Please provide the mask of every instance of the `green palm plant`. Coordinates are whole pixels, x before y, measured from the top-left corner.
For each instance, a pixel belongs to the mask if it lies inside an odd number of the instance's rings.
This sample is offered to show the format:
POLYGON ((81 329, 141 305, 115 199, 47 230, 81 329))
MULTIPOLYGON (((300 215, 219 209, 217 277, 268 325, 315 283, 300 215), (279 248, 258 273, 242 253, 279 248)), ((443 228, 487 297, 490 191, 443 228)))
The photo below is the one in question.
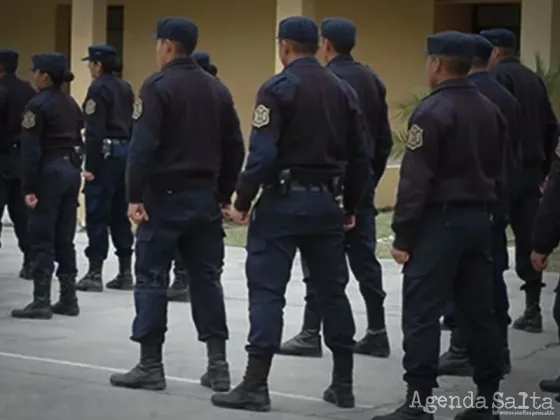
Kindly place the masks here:
POLYGON ((395 115, 399 128, 392 130, 393 144, 391 155, 391 159, 400 159, 406 150, 406 143, 407 131, 406 126, 408 121, 414 110, 429 92, 421 91, 413 94, 409 100, 401 102, 396 105, 396 110, 395 115))
POLYGON ((544 83, 548 92, 551 101, 554 107, 555 111, 559 111, 557 96, 558 83, 560 79, 560 62, 554 66, 555 65, 546 66, 544 60, 538 51, 535 55, 535 72, 540 76, 544 83))

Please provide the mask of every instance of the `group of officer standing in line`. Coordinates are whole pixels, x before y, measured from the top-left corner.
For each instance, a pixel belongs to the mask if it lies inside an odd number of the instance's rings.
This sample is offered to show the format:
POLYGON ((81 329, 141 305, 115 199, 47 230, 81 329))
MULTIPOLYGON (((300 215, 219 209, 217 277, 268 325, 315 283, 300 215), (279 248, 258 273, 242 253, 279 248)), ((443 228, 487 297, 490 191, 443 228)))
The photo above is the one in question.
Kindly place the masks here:
MULTIPOLYGON (((136 310, 131 339, 140 344, 140 362, 127 373, 111 375, 112 386, 158 390, 166 388, 162 351, 167 325, 169 270, 174 260, 178 275, 172 288, 187 299, 187 281, 198 338, 207 345, 208 365, 200 384, 216 392, 210 400, 216 406, 257 411, 270 411, 268 378, 274 354, 321 357, 321 325, 333 359, 332 380, 322 399, 341 408, 354 408, 353 379, 354 352, 384 358, 391 354, 385 324, 381 267, 375 256, 375 189, 384 171, 392 145, 384 86, 377 74, 351 57, 356 41, 356 25, 345 18, 324 19, 320 29, 308 18, 297 16, 281 20, 278 30, 279 55, 285 69, 265 82, 257 93, 246 164, 239 119, 228 88, 219 80, 207 54, 195 53, 199 30, 194 22, 177 16, 160 19, 157 24, 157 55, 159 70, 146 79, 136 99, 129 84, 118 78, 117 52, 110 46, 92 46, 86 59, 93 79, 81 109, 60 87, 73 78, 64 55, 51 52, 32 56, 36 92, 14 75, 19 57, 13 50, 0 50, 0 128, 4 178, 0 197, 8 207, 24 258, 21 276, 34 280, 33 303, 12 312, 13 317, 48 319, 54 314, 76 316, 79 312, 76 290, 103 291, 102 270, 110 233, 119 261, 119 273, 106 287, 124 290, 133 289, 131 219, 136 225, 134 298, 136 310), (248 360, 243 381, 232 390, 225 346, 229 336, 221 278, 224 263, 223 218, 248 226, 246 271, 249 294, 250 329, 247 348, 248 360), (307 289, 303 329, 296 337, 281 345, 285 293, 296 251, 300 250, 307 289), (85 183, 88 272, 78 283, 74 244, 77 199, 81 182, 82 148, 85 152, 85 183), (366 303, 368 327, 365 337, 355 344, 355 323, 345 290, 349 277, 346 257, 366 303), (50 292, 56 262, 61 298, 51 307, 50 292), (315 57, 318 52, 327 60, 324 67, 315 57)), ((403 268, 402 324, 404 339, 404 379, 408 386, 406 404, 378 420, 427 419, 433 416, 411 402, 426 403, 437 383, 437 375, 472 375, 485 406, 458 413, 457 419, 493 419, 492 401, 503 377, 511 368, 508 345, 508 300, 503 274, 508 265, 505 229, 510 223, 516 236, 516 273, 525 282, 526 310, 513 327, 530 332, 541 332, 540 294, 547 257, 559 242, 560 162, 557 123, 542 80, 517 60, 517 39, 509 30, 493 29, 474 35, 451 31, 428 36, 426 73, 432 92, 411 115, 392 228, 396 232, 391 255, 403 268), (440 317, 445 313, 444 324, 453 328, 450 350, 439 359, 440 317), (540 207, 541 188, 550 174, 540 207)), ((543 390, 560 393, 559 379, 540 383, 543 390)))

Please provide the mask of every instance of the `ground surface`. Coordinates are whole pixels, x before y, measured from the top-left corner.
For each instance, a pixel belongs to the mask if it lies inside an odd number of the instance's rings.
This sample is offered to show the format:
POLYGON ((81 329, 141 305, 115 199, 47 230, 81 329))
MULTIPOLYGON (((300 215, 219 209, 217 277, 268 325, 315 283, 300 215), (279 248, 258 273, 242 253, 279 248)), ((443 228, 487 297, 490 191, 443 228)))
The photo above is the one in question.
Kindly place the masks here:
MULTIPOLYGON (((391 359, 381 360, 360 356, 356 358, 355 391, 359 407, 353 410, 338 410, 318 399, 329 380, 331 362, 328 350, 322 359, 276 357, 271 379, 273 412, 265 414, 226 411, 212 407, 208 400, 211 393, 197 384, 205 364, 205 349, 196 339, 188 304, 174 303, 170 305, 168 341, 165 350, 166 371, 169 376, 168 389, 163 392, 134 391, 111 388, 107 380, 111 372, 127 369, 137 361, 138 350, 136 345, 128 340, 133 312, 133 301, 130 293, 107 291, 101 294, 80 294, 82 315, 75 319, 57 317, 50 321, 24 321, 11 319, 8 314, 12 308, 28 304, 31 292, 31 283, 14 277, 19 268, 20 258, 10 229, 5 229, 0 256, 0 420, 134 420, 161 419, 227 420, 262 418, 278 420, 329 419, 365 420, 395 407, 401 402, 405 390, 401 380, 400 279, 398 267, 384 260, 385 286, 388 294, 386 306, 388 328, 393 349, 391 359)), ((514 372, 504 381, 503 392, 514 397, 518 392, 537 393, 537 383, 541 378, 555 376, 560 368, 560 350, 553 345, 557 340, 556 328, 551 318, 552 291, 556 275, 548 275, 543 304, 545 311, 545 334, 532 335, 511 331, 514 372)), ((229 248, 223 277, 231 334, 228 354, 234 382, 241 380, 245 361, 244 345, 247 331, 247 303, 243 268, 245 252, 242 248, 229 248)), ((297 263, 294 267, 294 280, 289 287, 285 317, 285 338, 295 334, 300 326, 304 292, 299 267, 297 263)), ((448 378, 440 381, 439 394, 464 396, 472 387, 470 380, 448 378)), ((356 284, 352 281, 349 290, 360 333, 365 327, 364 308, 356 284)), ((512 310, 514 315, 522 311, 523 299, 514 275, 508 272, 512 310)), ((560 419, 560 405, 556 405, 554 415, 517 415, 517 419, 541 418, 560 419)), ((77 238, 81 270, 85 269, 83 252, 86 236, 80 233, 77 238)), ((106 280, 115 274, 117 262, 110 260, 105 269, 106 280)), ((447 408, 436 411, 437 419, 452 419, 453 412, 447 408)), ((448 333, 444 333, 442 345, 447 347, 448 333)))

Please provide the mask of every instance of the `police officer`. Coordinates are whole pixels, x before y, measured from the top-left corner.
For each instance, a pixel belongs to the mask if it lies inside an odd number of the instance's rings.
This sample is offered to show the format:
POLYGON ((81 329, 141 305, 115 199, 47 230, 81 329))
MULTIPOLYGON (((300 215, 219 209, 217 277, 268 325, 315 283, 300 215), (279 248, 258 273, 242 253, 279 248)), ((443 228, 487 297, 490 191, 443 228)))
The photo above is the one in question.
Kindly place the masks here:
MULTIPOLYGON (((323 20, 321 31, 321 52, 327 63, 327 68, 351 85, 357 93, 366 124, 372 174, 366 195, 356 214, 356 226, 346 233, 346 244, 349 263, 355 277, 359 281, 360 290, 365 302, 368 326, 366 334, 356 345, 355 352, 378 357, 390 357, 390 347, 385 326, 385 318, 383 302, 386 295, 383 289, 381 266, 375 255, 376 243, 376 233, 374 199, 374 191, 385 169, 393 144, 388 117, 385 86, 377 75, 369 68, 355 61, 351 54, 356 42, 356 24, 342 17, 323 20)), ((307 292, 302 331, 296 336, 282 345, 278 353, 282 354, 320 357, 322 353, 320 331, 321 318, 317 308, 316 295, 312 284, 321 285, 320 278, 315 283, 306 277, 307 292)), ((304 263, 303 272, 309 273, 304 263)))
MULTIPOLYGON (((534 269, 541 273, 547 266, 549 256, 558 245, 560 240, 560 221, 558 217, 560 213, 560 137, 554 153, 554 158, 548 178, 547 184, 538 211, 535 221, 533 237, 533 242, 531 258, 534 269)), ((560 376, 555 379, 548 379, 540 382, 541 391, 559 394, 555 399, 560 402, 560 376)), ((556 295, 553 313, 556 322, 560 327, 560 306, 558 292, 559 283, 556 291, 556 295)))
POLYGON ((127 189, 130 217, 139 225, 136 233, 135 292, 136 315, 133 325, 132 340, 141 344, 141 356, 139 364, 126 374, 116 374, 111 377, 111 385, 130 388, 163 389, 166 385, 162 361, 162 348, 167 327, 167 304, 168 270, 177 247, 191 277, 192 312, 199 340, 206 343, 209 362, 207 372, 201 377, 201 385, 217 391, 227 391, 231 385, 225 349, 228 333, 223 292, 220 280, 224 257, 224 249, 221 204, 223 212, 227 210, 244 157, 244 148, 239 121, 230 92, 219 80, 206 73, 190 57, 197 44, 198 28, 193 22, 181 17, 169 17, 157 21, 157 54, 160 70, 149 77, 142 86, 133 114, 135 121, 127 169, 127 189))
POLYGON ((190 302, 189 281, 189 275, 179 251, 177 249, 173 262, 173 268, 174 278, 173 282, 167 291, 167 296, 169 301, 184 302, 190 302))
POLYGON ((467 337, 480 402, 484 398, 485 408, 465 410, 456 419, 492 419, 492 404, 494 393, 498 391, 501 378, 498 326, 493 315, 490 207, 497 202, 497 192, 502 183, 503 156, 506 132, 505 122, 499 111, 467 78, 475 52, 475 43, 471 35, 450 31, 429 36, 427 40, 427 71, 432 92, 414 111, 409 121, 407 149, 402 161, 396 206, 392 226, 395 236, 391 253, 397 263, 403 264, 402 316, 405 380, 409 388, 405 404, 390 415, 374 417, 379 420, 418 418, 433 418, 422 409, 436 384, 440 337, 439 319, 447 302, 454 298, 456 318, 467 337))
MULTIPOLYGON (((19 54, 15 51, 7 49, 0 49, 0 219, 6 207, 13 224, 19 247, 23 254, 24 260, 19 274, 21 278, 31 279, 31 268, 30 247, 27 230, 28 222, 28 210, 25 204, 21 189, 21 160, 20 151, 21 117, 24 107, 36 93, 30 84, 20 79, 16 76, 19 60, 19 54)), ((0 222, 0 233, 2 228, 0 222)))
POLYGON ((211 62, 211 58, 209 54, 200 50, 199 52, 193 53, 192 58, 206 71, 213 76, 217 76, 218 72, 218 68, 213 64, 211 62))
POLYGON ((32 271, 34 286, 33 301, 24 308, 12 310, 12 317, 23 318, 50 319, 53 313, 62 315, 75 316, 80 313, 76 297, 75 284, 77 272, 74 242, 77 220, 77 206, 80 183, 81 162, 74 148, 82 146, 81 131, 83 124, 81 111, 74 99, 61 90, 61 84, 74 78, 68 70, 66 57, 58 53, 45 53, 32 56, 34 83, 39 92, 25 107, 21 124, 23 128, 21 143, 22 153, 22 186, 26 204, 31 209, 29 219, 29 234, 34 262, 32 271), (58 265, 56 274, 60 283, 60 299, 51 309, 50 292, 55 260, 58 265))
MULTIPOLYGON (((521 119, 521 108, 514 96, 488 74, 488 64, 493 48, 492 44, 485 38, 479 35, 472 35, 476 45, 476 50, 472 69, 468 79, 479 88, 480 92, 496 105, 506 120, 508 131, 508 135, 505 150, 504 181, 503 190, 499 192, 498 201, 492 214, 494 277, 494 310, 499 327, 503 348, 503 373, 507 375, 511 370, 508 339, 508 327, 511 321, 508 314, 509 304, 506 284, 502 273, 508 268, 508 256, 506 230, 508 219, 508 208, 511 192, 515 190, 515 183, 518 182, 521 166, 521 141, 518 124, 521 119)), ((449 351, 440 358, 439 375, 471 376, 472 372, 469 362, 464 333, 460 328, 452 328, 449 351)))
POLYGON ((539 76, 521 63, 517 57, 517 40, 514 33, 505 29, 491 29, 480 33, 495 46, 490 61, 492 68, 491 74, 517 98, 522 110, 519 126, 522 145, 522 168, 519 181, 513 194, 510 206, 511 225, 515 236, 516 273, 525 283, 522 287, 526 295, 526 308, 523 315, 513 322, 513 328, 535 333, 542 332, 542 319, 540 305, 542 282, 542 274, 534 270, 530 261, 532 228, 540 197, 540 187, 548 172, 555 143, 556 119, 552 110, 545 85, 539 76))
POLYGON ((249 309, 250 329, 247 348, 248 361, 243 381, 228 394, 215 394, 210 401, 217 406, 257 411, 270 411, 270 400, 267 382, 273 356, 280 344, 285 293, 296 251, 300 250, 313 278, 322 280, 317 290, 320 312, 323 318, 326 343, 333 353, 334 365, 332 383, 324 393, 323 400, 344 408, 354 407, 353 383, 353 355, 355 326, 349 301, 345 293, 348 277, 344 251, 344 227, 354 228, 356 209, 365 191, 369 173, 369 164, 362 119, 356 95, 351 87, 322 66, 314 56, 318 49, 318 26, 310 19, 300 16, 283 19, 278 28, 279 54, 284 70, 266 81, 258 91, 251 132, 249 157, 236 189, 236 200, 230 217, 237 223, 247 223, 251 219, 248 232, 246 269, 249 292, 249 309), (263 191, 250 216, 251 203, 262 185, 263 191), (343 202, 342 197, 342 182, 345 186, 343 202))
POLYGON ((116 76, 120 68, 116 50, 110 45, 95 45, 88 48, 88 56, 82 60, 88 61, 88 66, 93 79, 83 104, 85 118, 86 158, 84 176, 85 181, 84 190, 86 209, 86 227, 89 243, 85 253, 89 261, 88 273, 77 283, 77 290, 99 292, 103 291, 102 270, 104 261, 107 257, 109 244, 109 231, 119 260, 119 274, 105 286, 112 289, 131 290, 133 283, 131 268, 133 237, 130 221, 127 215, 127 207, 125 193, 125 170, 132 125, 132 110, 135 96, 130 85, 116 76))

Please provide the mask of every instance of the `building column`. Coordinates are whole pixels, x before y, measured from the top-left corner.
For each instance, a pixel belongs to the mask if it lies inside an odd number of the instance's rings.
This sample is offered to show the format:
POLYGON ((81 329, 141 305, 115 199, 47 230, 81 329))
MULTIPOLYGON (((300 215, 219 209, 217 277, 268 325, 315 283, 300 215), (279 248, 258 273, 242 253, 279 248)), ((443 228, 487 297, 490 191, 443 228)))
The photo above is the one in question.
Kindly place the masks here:
MULTIPOLYGON (((276 0, 276 22, 275 35, 276 33, 279 22, 284 19, 291 16, 305 16, 315 20, 315 0, 276 0)), ((283 70, 283 66, 278 57, 278 45, 276 42, 275 69, 276 74, 277 73, 283 70)))
POLYGON ((88 88, 91 82, 91 77, 86 64, 80 60, 87 55, 88 47, 94 44, 104 44, 106 40, 107 0, 72 0, 71 29, 70 67, 75 76, 74 80, 70 85, 70 92, 77 102, 81 105, 85 97, 88 88))
POLYGON ((536 63, 535 56, 538 53, 543 60, 544 64, 547 68, 551 65, 558 66, 560 63, 560 25, 556 24, 560 21, 560 0, 522 0, 521 9, 521 25, 520 52, 522 61, 530 67, 534 68, 536 63))

